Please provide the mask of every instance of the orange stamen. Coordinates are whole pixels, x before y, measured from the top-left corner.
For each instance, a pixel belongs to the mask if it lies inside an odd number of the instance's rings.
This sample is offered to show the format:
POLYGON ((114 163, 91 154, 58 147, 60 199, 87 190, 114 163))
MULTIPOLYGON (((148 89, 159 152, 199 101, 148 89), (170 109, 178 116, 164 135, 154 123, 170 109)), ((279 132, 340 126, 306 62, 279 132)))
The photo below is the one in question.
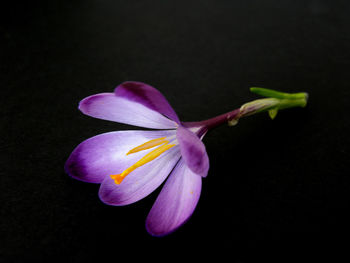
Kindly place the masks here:
MULTIPOLYGON (((110 177, 114 180, 116 184, 120 184, 126 176, 137 168, 153 160, 159 156, 166 151, 176 145, 174 144, 168 144, 168 141, 165 140, 161 138, 158 138, 164 140, 162 143, 167 143, 165 144, 160 146, 148 153, 137 162, 128 168, 124 170, 121 174, 110 175, 110 177)), ((138 147, 134 148, 134 149, 138 148, 138 147)), ((140 147, 141 146, 143 145, 138 146, 140 147)))
POLYGON ((168 139, 167 141, 166 138, 167 137, 163 137, 159 138, 153 139, 134 148, 129 151, 126 155, 130 155, 129 154, 138 152, 144 150, 149 149, 154 147, 165 143, 169 143, 168 139))

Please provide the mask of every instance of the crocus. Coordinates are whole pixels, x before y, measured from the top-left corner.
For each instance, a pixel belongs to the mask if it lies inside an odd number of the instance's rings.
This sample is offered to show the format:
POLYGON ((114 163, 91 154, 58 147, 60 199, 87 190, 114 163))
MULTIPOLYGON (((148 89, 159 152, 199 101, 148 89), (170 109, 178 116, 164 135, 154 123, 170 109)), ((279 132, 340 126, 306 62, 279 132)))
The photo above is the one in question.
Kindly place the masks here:
MULTIPOLYGON (((276 115, 278 109, 283 107, 282 98, 273 98, 258 100, 254 103, 248 103, 237 109, 205 121, 197 122, 181 122, 173 109, 163 95, 156 89, 146 84, 138 82, 124 82, 117 87, 113 93, 102 93, 90 96, 82 100, 79 105, 80 111, 89 116, 101 119, 138 126, 155 130, 136 130, 108 132, 85 140, 74 149, 65 165, 65 171, 72 177, 79 180, 92 183, 100 183, 99 196, 102 201, 108 205, 121 206, 136 202, 150 194, 166 180, 164 185, 149 213, 146 220, 146 229, 151 235, 162 236, 172 232, 182 225, 192 214, 198 202, 201 192, 202 178, 207 176, 209 168, 209 159, 204 145, 201 140, 208 130, 223 123, 235 124, 239 118, 261 111, 269 111, 271 117, 276 115)), ((299 105, 293 98, 293 106, 305 106, 307 97, 305 93, 297 98, 299 105)))

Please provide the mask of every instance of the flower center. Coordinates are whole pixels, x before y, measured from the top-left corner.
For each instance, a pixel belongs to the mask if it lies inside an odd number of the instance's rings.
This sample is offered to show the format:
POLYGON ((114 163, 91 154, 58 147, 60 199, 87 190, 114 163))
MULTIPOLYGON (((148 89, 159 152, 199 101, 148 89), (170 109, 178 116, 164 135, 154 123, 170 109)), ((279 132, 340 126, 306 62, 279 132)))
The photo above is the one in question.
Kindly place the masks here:
POLYGON ((153 160, 169 149, 176 145, 177 144, 169 144, 169 140, 166 140, 166 137, 161 137, 163 138, 159 138, 151 140, 136 147, 130 150, 126 155, 127 155, 148 149, 158 146, 160 146, 148 153, 138 161, 134 164, 129 167, 119 174, 111 175, 109 176, 114 180, 116 184, 120 184, 126 176, 137 168, 153 160))

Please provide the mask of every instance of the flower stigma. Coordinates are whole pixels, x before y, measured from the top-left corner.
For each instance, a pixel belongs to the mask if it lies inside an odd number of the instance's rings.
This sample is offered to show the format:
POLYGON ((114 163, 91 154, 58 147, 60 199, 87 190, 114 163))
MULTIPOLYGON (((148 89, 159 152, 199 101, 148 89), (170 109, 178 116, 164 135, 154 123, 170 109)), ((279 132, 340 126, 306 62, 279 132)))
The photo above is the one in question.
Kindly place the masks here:
POLYGON ((161 138, 153 139, 130 150, 126 155, 127 155, 148 149, 158 146, 160 146, 148 153, 138 161, 134 164, 129 167, 119 174, 111 175, 110 176, 114 181, 118 185, 122 182, 125 177, 137 168, 142 166, 147 163, 153 160, 169 149, 176 145, 177 144, 169 144, 169 140, 166 140, 166 136, 161 138))

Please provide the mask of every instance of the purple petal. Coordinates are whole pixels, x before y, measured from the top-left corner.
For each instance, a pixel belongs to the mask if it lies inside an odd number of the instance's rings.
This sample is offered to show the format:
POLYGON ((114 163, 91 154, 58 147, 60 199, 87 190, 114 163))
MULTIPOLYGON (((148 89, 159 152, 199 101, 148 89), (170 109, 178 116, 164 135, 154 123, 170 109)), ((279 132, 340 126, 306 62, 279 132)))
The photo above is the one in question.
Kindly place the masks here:
POLYGON ((177 115, 166 99, 158 90, 151 86, 144 83, 138 82, 129 81, 121 84, 115 89, 115 93, 118 97, 122 97, 127 99, 141 104, 146 107, 158 112, 166 116, 179 124, 179 120, 177 115))
POLYGON ((196 134, 185 128, 180 125, 177 130, 177 139, 179 143, 181 151, 182 156, 184 160, 187 165, 193 172, 202 176, 202 177, 206 177, 209 169, 209 159, 206 151, 205 146, 202 141, 198 138, 196 134))
POLYGON ((175 146, 164 153, 156 159, 136 169, 126 176, 124 180, 119 185, 115 184, 114 180, 109 176, 106 177, 100 187, 99 196, 102 202, 111 205, 120 206, 133 203, 145 197, 155 190, 167 177, 170 173, 180 158, 180 153, 179 148, 175 146))
POLYGON ((199 200, 201 189, 201 176, 194 173, 186 166, 185 162, 181 159, 168 179, 153 206, 146 220, 146 229, 151 235, 162 236, 171 233, 187 221, 192 214, 199 200))
POLYGON ((88 97, 82 100, 79 105, 79 109, 85 114, 96 118, 123 123, 129 124, 142 127, 160 129, 174 129, 178 125, 173 121, 167 118, 158 112, 139 103, 117 96, 113 93, 100 93, 88 97))
POLYGON ((176 131, 118 131, 114 132, 106 133, 87 139, 77 146, 71 154, 65 165, 65 171, 74 178, 80 180, 93 183, 101 183, 106 176, 119 173, 143 157, 146 153, 152 149, 147 150, 128 155, 125 154, 131 149, 145 142, 156 138, 174 136, 176 131))

